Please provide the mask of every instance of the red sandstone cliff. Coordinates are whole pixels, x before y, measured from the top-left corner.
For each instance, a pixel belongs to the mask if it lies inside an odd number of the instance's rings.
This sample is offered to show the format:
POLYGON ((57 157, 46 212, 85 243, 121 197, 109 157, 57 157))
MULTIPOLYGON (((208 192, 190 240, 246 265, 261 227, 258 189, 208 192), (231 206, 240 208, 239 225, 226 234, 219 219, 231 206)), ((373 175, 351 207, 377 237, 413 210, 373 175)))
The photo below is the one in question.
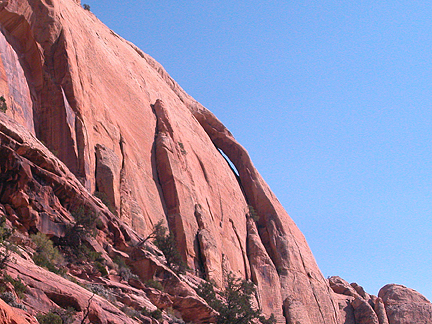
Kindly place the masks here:
MULTIPOLYGON (((104 285, 121 290, 126 297, 115 296, 125 304, 154 306, 169 305, 180 312, 183 319, 195 322, 211 322, 215 315, 190 287, 199 277, 213 280, 222 288, 227 273, 231 272, 256 284, 258 305, 266 315, 273 313, 279 323, 370 323, 360 320, 348 321, 350 309, 369 309, 371 303, 367 297, 355 298, 341 311, 341 292, 332 290, 318 268, 304 237, 256 170, 246 151, 215 116, 183 91, 156 61, 106 27, 90 12, 82 9, 78 0, 11 0, 0 2, 0 89, 8 104, 7 117, 0 112, 1 149, 0 153, 1 181, 0 209, 23 236, 40 231, 58 239, 65 235, 65 225, 73 221, 72 213, 81 205, 101 216, 100 242, 87 242, 109 260, 119 255, 124 258, 142 281, 131 287, 102 279, 104 285), (159 220, 164 220, 174 234, 183 258, 191 270, 185 278, 178 277, 149 252, 137 245, 141 238, 149 235, 159 220), (143 281, 156 277, 164 282, 167 302, 162 303, 156 293, 142 286, 143 281), (106 197, 111 213, 93 194, 106 197), (238 176, 231 168, 220 152, 226 155, 236 167, 238 176), (248 213, 251 207, 257 212, 258 220, 254 222, 248 213)), ((43 309, 49 310, 49 305, 68 298, 78 312, 85 313, 89 293, 40 270, 39 275, 51 278, 45 287, 28 273, 34 264, 24 258, 10 272, 31 283, 34 295, 43 294, 43 309)), ((113 323, 124 321, 132 323, 100 297, 92 306, 91 314, 96 322, 109 323, 109 313, 113 323)), ((383 318, 386 308, 374 300, 376 307, 370 315, 383 318)), ((30 309, 37 309, 35 297, 27 302, 30 309)), ((87 281, 86 274, 75 269, 87 281)))

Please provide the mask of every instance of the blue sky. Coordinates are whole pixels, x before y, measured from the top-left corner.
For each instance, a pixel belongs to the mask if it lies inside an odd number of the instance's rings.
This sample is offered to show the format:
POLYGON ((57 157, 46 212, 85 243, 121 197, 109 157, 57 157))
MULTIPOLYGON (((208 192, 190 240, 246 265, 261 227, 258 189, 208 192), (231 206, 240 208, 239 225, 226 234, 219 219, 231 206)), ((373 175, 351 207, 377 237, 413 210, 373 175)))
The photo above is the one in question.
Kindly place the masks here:
POLYGON ((386 283, 398 283, 413 288, 432 300, 432 228, 431 224, 432 180, 431 126, 432 118, 432 7, 428 1, 238 1, 109 1, 83 0, 95 15, 116 32, 155 58, 185 90, 213 112, 248 150, 256 166, 293 219, 304 233, 324 276, 338 275, 350 282, 357 282, 373 295, 386 283))

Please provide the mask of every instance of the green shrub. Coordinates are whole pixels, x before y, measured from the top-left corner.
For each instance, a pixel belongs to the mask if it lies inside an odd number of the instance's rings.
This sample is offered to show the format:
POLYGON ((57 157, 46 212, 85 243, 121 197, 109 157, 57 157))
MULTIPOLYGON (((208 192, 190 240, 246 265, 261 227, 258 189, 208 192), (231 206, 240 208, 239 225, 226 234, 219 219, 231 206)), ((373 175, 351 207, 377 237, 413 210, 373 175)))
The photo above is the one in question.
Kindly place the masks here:
POLYGON ((14 290, 17 295, 20 299, 23 299, 25 296, 25 292, 27 292, 27 287, 18 276, 17 279, 13 279, 12 277, 7 274, 4 274, 3 277, 3 281, 11 283, 14 288, 14 290))
POLYGON ((251 218, 256 222, 259 220, 259 217, 256 211, 253 206, 249 205, 248 206, 248 213, 251 218))
POLYGON ((11 292, 5 292, 0 294, 0 298, 6 303, 10 306, 13 307, 25 310, 26 309, 24 305, 20 303, 17 302, 16 299, 15 295, 11 292))
POLYGON ((8 108, 6 102, 6 100, 3 95, 1 96, 0 97, 0 111, 4 113, 6 112, 8 108))
POLYGON ((154 243, 161 251, 164 255, 166 259, 168 266, 174 271, 178 273, 185 273, 187 267, 180 254, 176 244, 175 238, 172 232, 167 233, 168 229, 162 225, 162 222, 158 222, 155 227, 154 232, 154 243))
POLYGON ((88 11, 90 11, 90 5, 86 4, 83 4, 83 8, 88 11))
POLYGON ((45 234, 39 232, 36 234, 31 235, 31 239, 37 245, 36 252, 32 258, 35 263, 39 266, 43 267, 54 273, 59 274, 63 272, 59 267, 60 263, 63 262, 63 258, 58 249, 54 246, 52 242, 45 234))
POLYGON ((124 261, 120 256, 116 256, 112 259, 113 261, 113 262, 117 264, 119 268, 124 268, 128 267, 124 261))
POLYGON ((119 274, 124 281, 128 282, 130 278, 131 279, 139 279, 139 277, 133 273, 132 272, 129 267, 125 266, 127 267, 121 267, 119 270, 119 274))
POLYGON ((185 324, 185 323, 181 317, 180 313, 179 312, 174 310, 172 307, 169 307, 165 309, 164 310, 169 319, 168 323, 171 324, 185 324), (176 316, 180 316, 180 318, 178 317, 176 316))
POLYGON ((102 256, 102 253, 100 252, 90 250, 87 246, 84 245, 85 248, 83 252, 87 256, 90 261, 102 263, 103 262, 105 262, 105 260, 102 256))
POLYGON ((97 261, 95 262, 95 266, 101 274, 103 276, 107 276, 108 274, 106 267, 101 263, 102 262, 97 261))
POLYGON ((119 309, 123 312, 123 313, 132 318, 139 318, 141 314, 141 313, 136 310, 132 308, 127 306, 124 306, 119 309))
POLYGON ((69 307, 65 309, 61 308, 55 308, 53 309, 48 313, 44 315, 43 314, 39 314, 36 316, 40 324, 41 323, 54 323, 71 324, 75 321, 75 317, 76 313, 75 309, 71 307, 69 307))
POLYGON ((65 309, 61 308, 56 310, 56 314, 60 316, 62 320, 63 324, 70 324, 74 322, 75 320, 75 316, 76 312, 74 308, 73 307, 69 307, 65 309))
POLYGON ((103 286, 104 285, 98 284, 91 284, 86 286, 87 289, 97 295, 102 297, 111 302, 114 302, 116 299, 110 289, 103 286))
POLYGON ((63 324, 62 318, 57 314, 52 312, 50 312, 46 314, 38 314, 36 317, 39 323, 42 324, 63 324))
POLYGON ((114 207, 109 200, 108 196, 103 192, 97 191, 95 191, 94 196, 100 199, 104 205, 108 207, 108 209, 112 212, 110 213, 116 214, 116 211, 114 207))
POLYGON ((128 265, 126 265, 126 264, 122 258, 118 256, 116 256, 112 261, 118 265, 118 272, 123 281, 129 281, 129 279, 139 279, 139 277, 132 272, 128 265))
POLYGON ((88 236, 95 236, 96 232, 97 216, 94 212, 90 211, 86 211, 83 207, 81 207, 71 214, 75 218, 75 223, 67 228, 66 234, 64 238, 62 239, 61 244, 72 247, 77 247, 81 245, 83 240, 88 236))
POLYGON ((95 237, 97 232, 96 226, 98 223, 97 215, 91 211, 87 211, 82 207, 73 212, 72 214, 75 220, 74 224, 68 226, 66 230, 65 236, 58 241, 58 245, 61 246, 65 253, 72 258, 68 260, 75 263, 85 261, 92 261, 105 262, 105 261, 101 253, 93 250, 92 247, 87 244, 87 238, 91 236, 95 237))
POLYGON ((252 306, 252 299, 255 293, 255 286, 251 281, 236 279, 230 272, 226 279, 227 285, 220 295, 222 298, 218 298, 214 288, 214 284, 210 282, 205 282, 199 285, 196 292, 215 310, 219 313, 217 320, 217 324, 227 324, 231 323, 248 324, 258 320, 262 323, 269 324, 277 323, 276 322, 273 315, 268 319, 261 315, 261 310, 255 310, 252 306))
POLYGON ((157 310, 151 311, 151 312, 146 309, 145 307, 141 309, 141 314, 147 317, 150 317, 155 319, 158 320, 162 319, 162 311, 159 309, 155 309, 157 310))
POLYGON ((151 280, 147 280, 145 283, 146 286, 154 288, 158 290, 163 291, 164 289, 161 283, 158 281, 150 279, 151 280))
POLYGON ((0 269, 4 269, 6 266, 7 261, 9 260, 12 248, 12 245, 8 240, 13 233, 13 230, 10 229, 6 227, 6 218, 7 217, 4 216, 0 217, 0 245, 4 247, 4 251, 0 251, 0 269))

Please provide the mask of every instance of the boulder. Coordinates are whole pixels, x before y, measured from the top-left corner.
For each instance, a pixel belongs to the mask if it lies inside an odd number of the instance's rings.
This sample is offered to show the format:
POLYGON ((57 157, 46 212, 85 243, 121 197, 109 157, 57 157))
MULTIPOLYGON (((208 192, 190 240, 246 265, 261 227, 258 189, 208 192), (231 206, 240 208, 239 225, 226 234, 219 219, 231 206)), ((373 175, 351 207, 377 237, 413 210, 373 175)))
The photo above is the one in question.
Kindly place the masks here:
POLYGON ((388 319, 389 324, 407 324, 411 323, 422 324, 430 323, 432 318, 432 306, 431 302, 418 292, 410 288, 408 288, 402 285, 394 284, 389 284, 380 289, 378 296, 383 300, 388 319))

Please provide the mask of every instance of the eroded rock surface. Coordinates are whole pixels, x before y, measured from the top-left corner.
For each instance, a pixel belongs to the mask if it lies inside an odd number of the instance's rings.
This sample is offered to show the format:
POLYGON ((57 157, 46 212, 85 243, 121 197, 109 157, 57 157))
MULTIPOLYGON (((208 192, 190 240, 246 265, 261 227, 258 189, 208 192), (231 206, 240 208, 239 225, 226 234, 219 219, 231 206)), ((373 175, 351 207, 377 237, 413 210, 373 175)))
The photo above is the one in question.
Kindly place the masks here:
POLYGON ((425 323, 430 323, 432 316, 432 304, 422 295, 414 290, 401 285, 391 284, 384 286, 380 291, 378 297, 371 295, 364 291, 363 287, 355 283, 350 284, 339 277, 335 276, 328 279, 331 287, 336 294, 341 314, 341 323, 346 324, 392 324, 425 323))
POLYGON ((431 302, 418 292, 402 285, 390 284, 382 287, 378 295, 384 303, 389 323, 392 324, 406 324, 411 323, 422 324, 431 323, 432 315, 432 306, 431 302))

